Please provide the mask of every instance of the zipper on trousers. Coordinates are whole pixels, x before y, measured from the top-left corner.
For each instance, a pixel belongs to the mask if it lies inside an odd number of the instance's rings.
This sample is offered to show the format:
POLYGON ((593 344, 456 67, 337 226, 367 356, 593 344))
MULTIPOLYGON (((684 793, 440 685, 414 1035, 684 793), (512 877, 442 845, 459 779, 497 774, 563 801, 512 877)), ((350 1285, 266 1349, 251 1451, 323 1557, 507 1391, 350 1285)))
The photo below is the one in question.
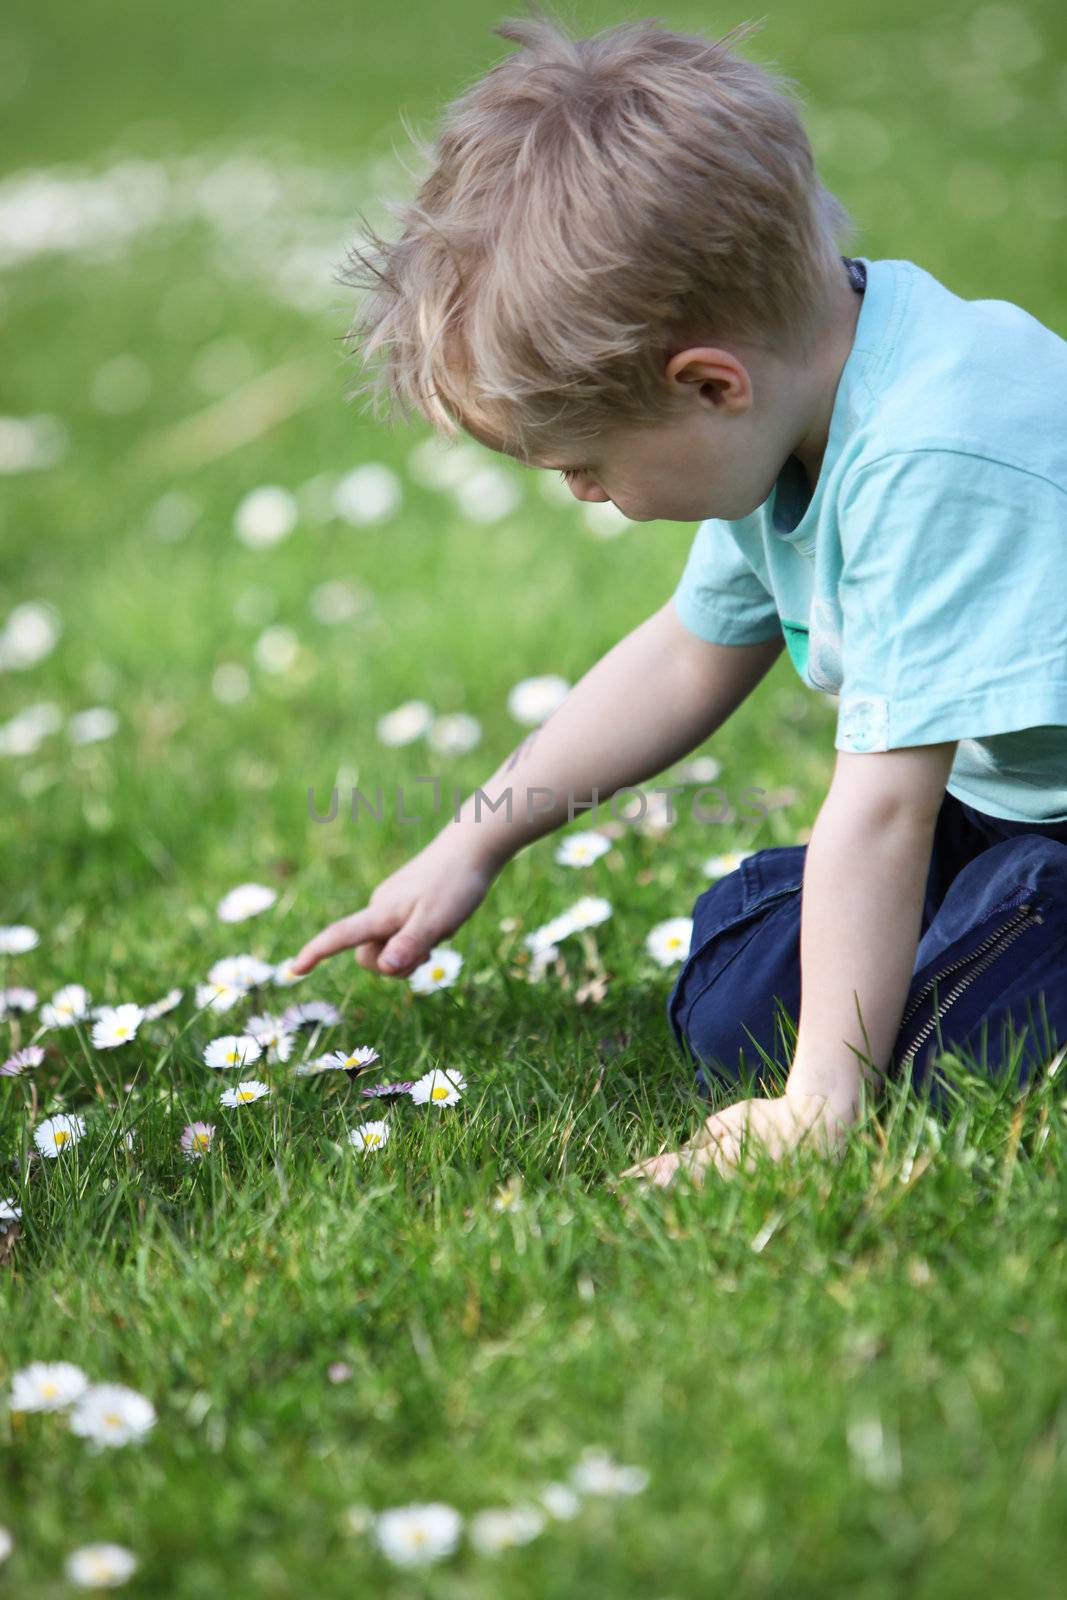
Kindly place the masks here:
POLYGON ((1010 921, 991 935, 973 951, 930 977, 909 1006, 901 1022, 901 1030, 914 1015, 932 989, 959 968, 970 968, 933 1010, 931 1014, 898 1058, 900 1070, 906 1068, 948 1010, 979 974, 983 971, 1023 932, 1029 921, 1043 922, 1043 918, 1028 903, 1019 906, 1010 921))

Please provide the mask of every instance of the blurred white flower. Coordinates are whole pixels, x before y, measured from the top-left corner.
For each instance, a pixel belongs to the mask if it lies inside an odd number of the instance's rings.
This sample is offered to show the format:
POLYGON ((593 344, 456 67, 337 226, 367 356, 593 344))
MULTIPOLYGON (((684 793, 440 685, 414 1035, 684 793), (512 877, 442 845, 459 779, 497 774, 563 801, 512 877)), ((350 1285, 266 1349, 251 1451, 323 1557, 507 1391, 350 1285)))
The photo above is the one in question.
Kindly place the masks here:
POLYGON ((56 464, 66 452, 68 441, 67 430, 59 419, 49 414, 38 413, 24 417, 0 416, 0 474, 9 474, 45 468, 56 464))
POLYGON ((365 1153, 371 1150, 382 1148, 388 1141, 391 1131, 387 1122, 383 1120, 367 1121, 349 1130, 349 1141, 355 1148, 360 1149, 365 1153))
POLYGON ((458 480, 452 487, 452 493, 460 513, 469 520, 484 523, 496 522, 515 511, 521 504, 522 494, 517 482, 505 469, 490 462, 458 480))
POLYGON ((164 542, 175 542, 184 538, 196 524, 202 513, 201 505, 193 496, 182 490, 172 489, 161 494, 148 510, 145 520, 145 527, 152 536, 164 542))
POLYGON ((20 1012, 24 1013, 33 1009, 37 1004, 38 996, 35 990, 22 986, 13 986, 0 990, 0 1018, 9 1013, 20 1012))
POLYGON ((113 1048, 129 1042, 134 1038, 145 1014, 140 1006, 133 1004, 123 1004, 116 1007, 107 1007, 94 1023, 91 1038, 95 1048, 113 1048))
POLYGON ((350 1051, 337 1050, 323 1055, 314 1064, 319 1070, 359 1070, 368 1066, 380 1059, 378 1050, 368 1046, 362 1046, 350 1051))
POLYGON ((65 1572, 68 1580, 76 1586, 88 1588, 116 1588, 127 1582, 137 1568, 137 1559, 128 1548, 112 1543, 97 1543, 80 1547, 71 1552, 65 1563, 65 1572))
POLYGON ((70 1418, 71 1431, 101 1446, 119 1446, 142 1439, 156 1422, 155 1407, 145 1396, 121 1384, 105 1383, 88 1387, 75 1402, 70 1418))
POLYGON ((87 1389, 89 1381, 85 1373, 71 1362, 34 1362, 12 1374, 12 1387, 9 1404, 11 1410, 21 1412, 61 1410, 73 1403, 87 1389))
POLYGON ((21 954, 35 948, 40 942, 38 932, 28 925, 9 925, 0 927, 0 955, 21 954))
POLYGON ((275 985, 281 987, 286 987, 302 981, 307 974, 299 974, 293 971, 293 965, 296 956, 291 956, 274 967, 270 981, 275 985))
POLYGON ((333 506, 338 516, 353 525, 368 525, 382 522, 392 515, 400 505, 402 494, 400 479, 392 469, 380 463, 366 463, 342 476, 336 485, 333 495, 333 506))
POLYGON ((374 1537, 383 1554, 395 1565, 407 1567, 427 1564, 450 1554, 457 1548, 463 1518, 452 1506, 437 1502, 431 1502, 392 1508, 378 1515, 374 1524, 374 1537))
POLYGON ((246 669, 238 663, 222 663, 215 670, 212 677, 212 693, 221 704, 236 704, 248 696, 251 686, 251 679, 246 669))
POLYGON ((612 915, 612 907, 610 902, 602 897, 583 896, 565 913, 575 930, 581 930, 601 923, 612 915))
POLYGON ((54 702, 35 702, 18 713, 5 724, 0 724, 0 755, 21 756, 33 754, 46 736, 57 731, 63 725, 63 712, 54 702))
POLYGON ((14 1542, 11 1535, 7 1529, 0 1525, 0 1563, 6 1561, 10 1555, 14 1547, 14 1542))
POLYGON ((246 1023, 246 1034, 252 1037, 266 1053, 266 1060, 270 1063, 283 1063, 289 1060, 295 1041, 293 1033, 283 1028, 280 1018, 264 1014, 259 1016, 250 1017, 246 1023))
POLYGON ((409 700, 382 716, 376 724, 376 735, 379 741, 388 746, 403 746, 426 734, 433 723, 434 715, 431 706, 420 700, 409 700))
POLYGON ((554 1482, 546 1485, 542 1488, 539 1497, 542 1503, 553 1517, 560 1520, 570 1520, 577 1514, 581 1505, 580 1497, 566 1484, 554 1482))
POLYGON ((755 853, 751 851, 743 852, 734 851, 707 858, 703 864, 702 869, 705 874, 712 878, 722 877, 736 870, 743 860, 755 853))
POLYGON ((17 1204, 14 1196, 10 1196, 4 1199, 0 1199, 0 1230, 4 1230, 11 1223, 20 1219, 22 1215, 22 1208, 17 1204))
POLYGON ((48 1158, 55 1158, 75 1144, 84 1135, 86 1126, 84 1118, 75 1115, 59 1114, 42 1122, 34 1131, 34 1141, 41 1154, 48 1158))
MULTIPOLYGON (((216 908, 216 915, 222 922, 235 923, 243 921, 266 910, 277 901, 277 891, 269 887, 255 883, 244 883, 229 891, 219 902, 216 908)), ((273 969, 262 963, 263 972, 253 981, 265 981, 273 969)), ((214 968, 209 975, 217 979, 219 975, 214 968)))
POLYGON ((601 538, 610 538, 615 537, 634 525, 610 500, 605 502, 587 502, 582 505, 582 515, 588 529, 594 536, 601 538))
POLYGON ((466 1083, 463 1074, 456 1070, 433 1069, 414 1082, 409 1092, 412 1100, 417 1104, 452 1105, 456 1103, 465 1089, 466 1083))
POLYGON ((287 489, 274 485, 264 485, 250 491, 240 502, 235 511, 234 525, 237 538, 248 547, 259 549, 271 547, 289 535, 297 523, 297 505, 294 497, 287 489))
POLYGON ((477 718, 467 713, 456 713, 437 716, 427 732, 427 741, 431 749, 440 754, 457 754, 473 749, 479 744, 482 736, 481 724, 477 718))
POLYGON ((611 849, 611 841, 600 833, 592 831, 576 833, 565 836, 557 848, 554 858, 557 863, 573 867, 578 867, 590 864, 611 849))
POLYGON ((270 625, 262 631, 253 648, 254 658, 262 670, 272 673, 284 673, 292 667, 300 655, 300 641, 293 629, 283 625, 270 625))
POLYGON ((88 1014, 90 997, 88 991, 80 984, 71 984, 63 987, 53 994, 51 1001, 42 1006, 39 1013, 41 1023, 47 1028, 68 1026, 77 1021, 83 1020, 88 1014))
POLYGON ((235 1087, 223 1091, 220 1097, 220 1104, 226 1107, 234 1107, 255 1101, 270 1094, 270 1090, 268 1085, 259 1080, 248 1080, 239 1082, 235 1087))
POLYGON ((471 476, 487 464, 486 454, 468 440, 447 441, 433 434, 415 446, 407 458, 408 472, 414 480, 424 487, 438 490, 450 488, 471 476))
POLYGON ((248 991, 246 986, 212 980, 205 983, 197 985, 195 991, 195 1005, 198 1010, 208 1008, 215 1012, 225 1012, 245 998, 248 991))
POLYGON ((0 670, 26 670, 50 654, 57 643, 62 627, 62 619, 54 606, 42 601, 29 601, 17 605, 9 615, 0 634, 0 670))
POLYGON ((540 725, 562 703, 570 689, 569 683, 559 675, 547 674, 522 680, 512 688, 508 695, 507 708, 513 719, 525 725, 540 725))
POLYGON ((504 1549, 528 1543, 542 1531, 547 1521, 545 1514, 532 1505, 518 1504, 513 1506, 483 1509, 472 1516, 468 1530, 469 1538, 475 1549, 484 1554, 492 1554, 504 1549))
POLYGON ((645 941, 648 952, 657 963, 665 967, 686 959, 689 953, 693 929, 693 919, 689 917, 676 917, 665 921, 652 928, 645 941))
POLYGON ((572 1484, 582 1493, 608 1496, 631 1495, 641 1492, 649 1483, 649 1474, 646 1469, 635 1466, 627 1466, 616 1463, 606 1451, 592 1447, 583 1451, 581 1459, 570 1475, 572 1484))
POLYGON ((34 1045, 29 1045, 12 1053, 0 1066, 0 1076, 18 1076, 25 1070, 34 1068, 40 1065, 44 1058, 44 1051, 42 1047, 34 1045))
POLYGON ((699 756, 680 762, 675 771, 675 776, 680 783, 712 784, 721 772, 721 764, 716 758, 709 756, 699 756))
POLYGON ((431 948, 427 960, 414 969, 408 980, 411 989, 417 993, 430 993, 454 984, 463 965, 463 957, 459 952, 447 947, 436 946, 431 948))
MULTIPOLYGON (((248 990, 272 980, 274 971, 272 964, 250 954, 240 954, 236 956, 223 958, 214 963, 207 974, 208 983, 230 985, 242 990, 248 990)), ((242 886, 258 888, 260 886, 242 886)))
POLYGON ((333 1026, 341 1022, 341 1014, 331 1003, 323 1001, 309 1001, 288 1006, 282 1014, 281 1021, 283 1028, 288 1032, 302 1027, 333 1026))
POLYGON ((148 1005, 144 1009, 145 1018, 154 1020, 168 1013, 177 1007, 183 997, 183 990, 179 988, 173 988, 161 999, 148 1005))
POLYGON ((310 598, 310 608, 315 620, 325 625, 338 624, 348 620, 368 607, 371 598, 365 591, 358 589, 345 579, 334 579, 318 585, 312 592, 310 598))

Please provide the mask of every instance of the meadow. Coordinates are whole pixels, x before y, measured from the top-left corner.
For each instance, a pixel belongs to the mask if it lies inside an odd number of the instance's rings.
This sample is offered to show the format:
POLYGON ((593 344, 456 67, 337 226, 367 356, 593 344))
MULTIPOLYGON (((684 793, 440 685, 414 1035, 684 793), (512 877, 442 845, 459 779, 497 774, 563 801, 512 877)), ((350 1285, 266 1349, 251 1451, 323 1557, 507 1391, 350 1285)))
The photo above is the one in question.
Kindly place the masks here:
MULTIPOLYGON (((522 851, 449 946, 461 958, 438 984, 376 978, 342 954, 293 983, 286 960, 423 845, 533 724, 529 701, 577 678, 672 592, 695 528, 624 522, 472 444, 447 457, 420 426, 388 430, 344 399, 356 373, 342 339, 354 305, 336 275, 360 213, 386 227, 385 201, 410 191, 402 112, 429 134, 438 107, 509 48, 489 31, 510 10, 474 0, 385 11, 364 4, 162 9, 11 0, 0 23, 0 477, 0 1064, 0 1183, 0 1593, 51 1600, 89 1582, 177 1600, 377 1594, 391 1600, 703 1600, 703 1596, 1046 1597, 1062 1593, 1067 1483, 1067 1100, 1055 1071, 1021 1094, 952 1061, 947 1116, 894 1085, 837 1162, 813 1156, 665 1192, 616 1186, 621 1167, 693 1132, 705 1111, 664 1019, 675 963, 656 938, 738 853, 806 839, 833 769, 833 703, 802 686, 785 653, 729 724, 662 781, 720 788, 725 820, 598 817, 611 847, 583 866, 557 860, 563 833, 522 851), (10 1405, 34 1362, 72 1363, 71 1392, 10 1405), (527 940, 579 902, 594 909, 539 963, 527 940), (387 796, 381 817, 345 814, 351 790, 387 796), (77 1566, 72 1552, 104 1543, 130 1552, 77 1566), (227 1106, 222 1095, 254 1080, 256 1097, 227 1106), (416 1525, 384 1513, 437 1505, 416 1525), (431 1096, 363 1094, 399 1082, 431 1096)), ((822 174, 857 219, 851 254, 914 259, 964 296, 1013 299, 1058 332, 1067 328, 1064 12, 1054 3, 879 7, 804 0, 774 9, 747 53, 797 77, 822 174)), ((663 21, 717 35, 745 17, 674 6, 663 21)), ((584 32, 624 18, 599 0, 568 13, 584 32)))

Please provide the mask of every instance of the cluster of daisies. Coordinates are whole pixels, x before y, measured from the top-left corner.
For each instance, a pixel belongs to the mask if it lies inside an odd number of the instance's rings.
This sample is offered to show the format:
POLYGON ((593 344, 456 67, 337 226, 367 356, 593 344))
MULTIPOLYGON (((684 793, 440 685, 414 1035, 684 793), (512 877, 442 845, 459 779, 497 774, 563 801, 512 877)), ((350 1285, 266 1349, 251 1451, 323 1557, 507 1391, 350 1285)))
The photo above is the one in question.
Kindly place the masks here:
MULTIPOLYGON (((147 1397, 124 1385, 110 1382, 92 1383, 83 1370, 70 1362, 35 1362, 13 1373, 8 1409, 18 1416, 28 1413, 63 1413, 73 1434, 88 1440, 97 1451, 142 1441, 157 1421, 155 1407, 147 1397)), ((108 1543, 84 1545, 70 1552, 65 1561, 65 1575, 72 1584, 88 1588, 116 1587, 127 1581, 136 1569, 136 1557, 124 1547, 108 1543)), ((0 1563, 10 1555, 15 1543, 7 1530, 0 1527, 0 1563)))
POLYGON ((456 1508, 443 1502, 414 1503, 377 1512, 363 1505, 350 1506, 345 1519, 350 1532, 369 1535, 387 1560, 399 1567, 426 1566, 454 1554, 465 1531, 472 1549, 487 1556, 529 1543, 542 1533, 550 1520, 571 1520, 580 1512, 583 1496, 632 1496, 644 1490, 650 1479, 646 1468, 617 1463, 606 1450, 589 1446, 565 1481, 547 1483, 533 1498, 510 1505, 483 1508, 466 1521, 456 1508))

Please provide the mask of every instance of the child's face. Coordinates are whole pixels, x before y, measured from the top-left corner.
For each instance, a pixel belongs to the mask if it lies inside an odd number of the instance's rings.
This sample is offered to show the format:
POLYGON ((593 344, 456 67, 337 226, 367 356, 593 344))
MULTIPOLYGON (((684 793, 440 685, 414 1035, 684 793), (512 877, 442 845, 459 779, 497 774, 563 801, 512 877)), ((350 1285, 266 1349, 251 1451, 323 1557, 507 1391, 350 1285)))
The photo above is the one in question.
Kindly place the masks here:
POLYGON ((796 406, 780 398, 790 393, 781 364, 747 351, 745 360, 720 348, 687 349, 670 359, 664 375, 674 386, 683 406, 680 416, 668 422, 610 429, 574 451, 537 462, 548 470, 572 469, 568 481, 576 498, 584 502, 612 502, 633 521, 666 520, 699 521, 710 517, 733 520, 749 515, 768 498, 798 437, 796 406))

